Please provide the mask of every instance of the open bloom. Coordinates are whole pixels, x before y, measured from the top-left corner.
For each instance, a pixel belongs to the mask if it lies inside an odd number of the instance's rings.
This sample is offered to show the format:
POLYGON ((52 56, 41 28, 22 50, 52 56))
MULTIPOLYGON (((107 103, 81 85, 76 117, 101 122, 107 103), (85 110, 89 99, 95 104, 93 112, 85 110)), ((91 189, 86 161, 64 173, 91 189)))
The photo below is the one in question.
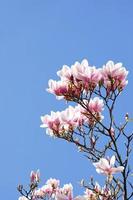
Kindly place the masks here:
POLYGON ((71 100, 75 97, 79 98, 80 96, 81 91, 81 87, 79 86, 77 86, 70 81, 66 80, 62 79, 64 80, 57 81, 50 79, 48 83, 49 87, 47 90, 49 92, 55 95, 56 95, 56 97, 58 100, 63 99, 63 98, 67 100, 71 100))
POLYGON ((56 179, 51 178, 49 179, 48 179, 45 185, 44 185, 40 188, 34 192, 34 196, 37 198, 43 198, 47 196, 51 197, 50 196, 52 195, 52 197, 55 197, 55 194, 59 188, 60 181, 56 179))
POLYGON ((62 69, 57 72, 57 74, 61 79, 62 80, 66 81, 67 80, 71 80, 73 75, 72 76, 71 68, 69 66, 65 65, 63 65, 62 69))
POLYGON ((77 106, 74 107, 70 106, 68 108, 61 112, 61 115, 60 115, 62 123, 64 126, 65 130, 70 131, 68 130, 76 128, 81 125, 82 125, 83 121, 83 116, 81 114, 80 110, 77 109, 77 106))
POLYGON ((46 193, 40 188, 34 191, 34 198, 32 199, 38 199, 39 198, 43 199, 46 195, 46 193))
POLYGON ((101 99, 97 97, 92 98, 94 99, 90 99, 90 101, 88 105, 88 107, 91 112, 99 112, 99 113, 103 111, 104 104, 102 99, 101 99))
POLYGON ((56 95, 57 97, 58 95, 58 99, 62 99, 64 95, 68 93, 68 84, 64 81, 57 81, 50 79, 48 83, 49 87, 47 90, 48 92, 56 95))
POLYGON ((123 166, 115 167, 114 168, 115 160, 115 156, 113 155, 110 159, 102 158, 99 160, 100 161, 92 164, 96 167, 96 171, 99 173, 104 174, 108 176, 112 175, 113 174, 118 172, 122 172, 124 169, 124 167, 123 166))
POLYGON ((49 184, 46 184, 39 189, 46 195, 51 195, 53 191, 53 187, 49 184))
POLYGON ((46 184, 45 185, 38 189, 34 191, 34 195, 33 195, 35 199, 41 198, 42 199, 47 196, 51 196, 53 192, 53 187, 49 184, 50 185, 46 184))
POLYGON ((68 184, 65 184, 62 189, 62 192, 67 195, 69 194, 70 195, 71 193, 71 197, 73 192, 73 187, 71 183, 68 184))
POLYGON ((46 183, 47 185, 51 185, 53 189, 54 190, 55 190, 59 187, 60 183, 60 181, 56 179, 52 178, 51 178, 49 179, 48 179, 46 183))
POLYGON ((96 194, 91 190, 90 189, 86 189, 84 197, 88 200, 89 199, 96 200, 97 198, 96 194))
POLYGON ((51 111, 51 115, 49 115, 41 116, 42 125, 40 126, 43 128, 47 128, 46 131, 47 134, 51 136, 53 136, 55 132, 57 134, 61 131, 62 131, 61 123, 60 118, 60 112, 55 112, 51 111))
POLYGON ((55 196, 55 198, 57 200, 72 200, 73 198, 73 187, 71 183, 67 184, 65 184, 61 189, 60 187, 55 196))
POLYGON ((123 67, 122 63, 116 63, 116 64, 112 61, 108 61, 106 65, 104 65, 101 71, 104 83, 104 84, 110 92, 111 89, 113 91, 118 88, 119 89, 121 90, 127 85, 128 81, 126 80, 128 73, 128 71, 124 68, 126 67, 123 67))
POLYGON ((75 63, 71 68, 73 76, 74 77, 76 81, 80 81, 82 84, 85 90, 93 90, 101 79, 102 76, 101 75, 100 71, 94 66, 89 66, 88 62, 85 58, 81 63, 81 65, 79 62, 75 62, 75 63))
POLYGON ((87 100, 84 100, 83 103, 84 105, 83 106, 79 105, 78 106, 80 110, 81 113, 85 116, 84 121, 90 125, 93 125, 99 121, 103 120, 104 116, 102 116, 101 112, 103 111, 104 107, 104 105, 103 100, 97 97, 93 97, 95 98, 90 99, 89 103, 87 100))

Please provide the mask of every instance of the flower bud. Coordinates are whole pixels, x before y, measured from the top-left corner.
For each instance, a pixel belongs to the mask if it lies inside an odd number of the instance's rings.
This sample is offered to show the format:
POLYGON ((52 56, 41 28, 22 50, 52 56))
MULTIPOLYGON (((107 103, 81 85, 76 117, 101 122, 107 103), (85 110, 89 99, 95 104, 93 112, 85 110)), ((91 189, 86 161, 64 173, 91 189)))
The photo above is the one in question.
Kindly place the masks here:
POLYGON ((30 178, 31 183, 39 182, 40 178, 40 174, 39 170, 35 171, 37 172, 31 171, 30 178))

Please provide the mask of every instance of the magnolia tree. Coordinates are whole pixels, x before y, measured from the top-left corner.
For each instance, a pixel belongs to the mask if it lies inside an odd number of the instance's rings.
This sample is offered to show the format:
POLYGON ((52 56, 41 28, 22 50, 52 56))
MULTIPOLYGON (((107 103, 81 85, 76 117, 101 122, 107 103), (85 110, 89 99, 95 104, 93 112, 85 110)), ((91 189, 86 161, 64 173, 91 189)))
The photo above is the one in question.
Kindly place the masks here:
POLYGON ((60 181, 55 179, 50 178, 43 186, 39 187, 40 175, 39 171, 31 171, 30 178, 29 189, 25 189, 23 185, 18 185, 18 190, 21 194, 18 200, 37 200, 41 199, 70 200, 115 200, 119 199, 126 200, 133 199, 133 188, 131 162, 131 147, 133 139, 133 133, 130 133, 127 129, 128 122, 131 120, 128 114, 123 115, 123 123, 118 123, 115 118, 114 109, 116 101, 118 97, 128 83, 127 79, 128 71, 123 67, 122 63, 115 63, 112 61, 108 61, 102 68, 98 68, 89 65, 87 60, 85 58, 81 63, 77 62, 70 67, 66 65, 63 66, 61 70, 56 73, 60 77, 60 81, 50 80, 48 83, 49 87, 47 91, 55 95, 57 99, 63 99, 68 102, 75 102, 75 106, 68 105, 70 106, 62 111, 53 112, 52 110, 50 115, 41 116, 42 123, 41 127, 46 128, 46 132, 50 137, 63 139, 71 143, 75 144, 79 151, 84 153, 96 169, 96 172, 102 175, 105 181, 104 185, 102 186, 91 177, 89 183, 83 180, 81 181, 81 185, 85 190, 84 194, 74 197, 73 194, 73 187, 71 183, 65 184, 62 188, 60 185, 60 181))

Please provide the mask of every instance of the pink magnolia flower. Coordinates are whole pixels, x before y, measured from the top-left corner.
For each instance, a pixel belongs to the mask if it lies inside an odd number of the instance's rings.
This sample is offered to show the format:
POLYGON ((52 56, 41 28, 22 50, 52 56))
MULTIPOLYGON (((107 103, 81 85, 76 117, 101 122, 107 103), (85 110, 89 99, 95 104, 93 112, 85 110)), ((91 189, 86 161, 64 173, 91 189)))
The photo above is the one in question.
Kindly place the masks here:
POLYGON ((38 182, 39 182, 40 178, 40 171, 38 169, 35 173, 35 171, 31 171, 30 178, 31 183, 38 182))
POLYGON ((72 75, 71 68, 69 66, 65 65, 63 65, 62 69, 57 72, 57 74, 61 79, 62 80, 66 81, 67 80, 71 80, 72 79, 72 75))
POLYGON ((89 110, 90 112, 95 113, 101 113, 104 109, 104 105, 103 100, 98 97, 94 97, 93 99, 92 97, 88 103, 88 100, 84 100, 84 102, 83 100, 84 106, 78 105, 77 108, 82 112, 89 110))
POLYGON ((52 185, 48 184, 45 184, 45 185, 38 189, 34 191, 33 196, 36 200, 36 198, 41 198, 42 199, 47 196, 51 196, 53 192, 53 188, 52 185))
POLYGON ((46 195, 51 195, 53 191, 53 189, 52 185, 48 184, 45 184, 45 185, 41 187, 41 191, 46 195))
POLYGON ((128 81, 126 80, 128 73, 128 71, 124 68, 126 67, 123 67, 122 63, 116 63, 115 65, 113 61, 108 61, 106 65, 104 65, 101 71, 104 83, 105 87, 106 86, 109 91, 111 90, 115 90, 116 88, 121 89, 123 89, 128 83, 128 81))
POLYGON ((124 168, 123 166, 115 167, 114 168, 115 160, 115 156, 112 156, 110 159, 102 158, 99 160, 100 161, 92 164, 96 167, 96 171, 99 173, 104 174, 108 176, 112 175, 113 174, 119 172, 121 172, 125 169, 124 168))
POLYGON ((97 200, 97 196, 96 195, 92 190, 88 189, 86 189, 85 194, 86 195, 84 195, 86 199, 97 200))
POLYGON ((59 96, 58 99, 60 99, 65 98, 63 96, 68 93, 68 83, 65 81, 57 81, 50 79, 48 83, 49 87, 47 90, 48 92, 57 95, 55 96, 59 96))
POLYGON ((82 82, 85 90, 94 89, 98 83, 101 79, 102 76, 101 75, 100 71, 93 66, 94 67, 89 66, 88 62, 85 58, 81 63, 81 65, 79 62, 75 62, 75 63, 71 68, 73 76, 75 79, 82 82))
POLYGON ((88 123, 89 125, 93 125, 98 121, 100 121, 104 119, 104 116, 101 115, 101 113, 104 108, 103 109, 104 105, 103 100, 97 97, 92 98, 94 99, 90 99, 89 103, 87 100, 82 101, 84 102, 84 107, 80 105, 78 105, 78 107, 82 115, 84 115, 84 119, 83 117, 85 123, 88 123))
POLYGON ((81 93, 81 88, 75 85, 70 81, 64 80, 57 81, 51 80, 50 79, 48 83, 49 87, 47 90, 49 92, 55 95, 56 95, 56 97, 58 100, 63 99, 63 98, 67 100, 71 100, 75 97, 79 98, 81 93))
POLYGON ((73 187, 71 183, 67 184, 65 184, 62 189, 61 187, 57 192, 55 196, 55 199, 58 200, 72 200, 73 198, 73 187))
POLYGON ((72 197, 73 193, 73 187, 71 183, 67 184, 65 184, 62 189, 62 192, 67 195, 71 195, 72 197))
POLYGON ((41 116, 42 125, 40 126, 43 128, 47 128, 46 131, 47 134, 51 136, 54 136, 54 133, 60 133, 58 132, 62 131, 62 127, 60 125, 61 123, 60 118, 60 114, 59 110, 58 112, 55 112, 51 111, 51 115, 49 115, 41 116))
POLYGON ((89 65, 87 60, 85 58, 81 63, 81 65, 79 62, 75 62, 74 65, 71 66, 72 73, 75 79, 82 80, 84 80, 86 76, 86 74, 85 73, 89 65))
POLYGON ((58 188, 60 184, 60 181, 56 179, 51 178, 49 179, 48 179, 46 183, 47 185, 51 185, 54 190, 58 188))
POLYGON ((57 111, 59 112, 53 112, 52 110, 51 115, 46 115, 41 117, 42 123, 44 123, 40 126, 43 128, 47 128, 46 133, 51 136, 52 136, 56 135, 61 134, 66 131, 69 131, 70 127, 72 129, 79 124, 76 122, 76 118, 74 114, 75 114, 74 110, 75 109, 70 106, 68 106, 70 107, 65 110, 61 112, 57 111))
POLYGON ((36 190, 35 190, 33 194, 33 199, 42 198, 42 200, 45 196, 47 194, 40 188, 36 190))
POLYGON ((69 106, 67 109, 61 112, 61 120, 64 126, 65 130, 68 130, 69 132, 69 128, 71 129, 72 127, 72 129, 76 128, 81 125, 82 125, 82 116, 80 111, 76 109, 78 108, 76 107, 69 106))
POLYGON ((90 101, 88 105, 88 107, 91 112, 95 112, 99 113, 103 111, 103 109, 104 105, 103 100, 98 97, 94 97, 93 99, 90 99, 90 101))

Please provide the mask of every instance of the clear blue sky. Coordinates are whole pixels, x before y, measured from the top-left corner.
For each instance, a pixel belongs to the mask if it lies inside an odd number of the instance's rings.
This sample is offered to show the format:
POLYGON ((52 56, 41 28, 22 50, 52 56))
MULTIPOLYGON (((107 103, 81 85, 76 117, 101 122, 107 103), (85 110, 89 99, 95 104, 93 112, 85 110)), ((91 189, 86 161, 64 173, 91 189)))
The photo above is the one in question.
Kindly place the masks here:
MULTIPOLYGON (((0 198, 6 200, 15 200, 19 197, 16 187, 18 183, 28 183, 29 174, 32 169, 40 169, 42 176, 42 184, 48 177, 55 177, 61 179, 62 183, 72 182, 76 188, 74 190, 77 195, 80 188, 76 183, 82 178, 89 178, 91 174, 95 171, 93 167, 91 169, 88 161, 72 146, 59 140, 53 140, 44 134, 44 130, 40 128, 40 115, 48 113, 52 110, 60 110, 66 107, 65 103, 60 101, 56 101, 55 97, 44 91, 47 86, 48 79, 52 78, 56 78, 56 72, 64 63, 69 65, 77 60, 81 61, 83 58, 87 58, 91 64, 100 66, 110 59, 123 62, 130 72, 129 77, 129 85, 120 97, 120 102, 117 109, 117 116, 119 120, 120 113, 129 112, 133 116, 132 104, 133 100, 132 94, 133 74, 133 0, 127 0, 41 0, 0 0, 0 97, 0 119, 1 117, 0 133, 0 198)), ((96 178, 100 181, 101 176, 97 175, 96 178)))

